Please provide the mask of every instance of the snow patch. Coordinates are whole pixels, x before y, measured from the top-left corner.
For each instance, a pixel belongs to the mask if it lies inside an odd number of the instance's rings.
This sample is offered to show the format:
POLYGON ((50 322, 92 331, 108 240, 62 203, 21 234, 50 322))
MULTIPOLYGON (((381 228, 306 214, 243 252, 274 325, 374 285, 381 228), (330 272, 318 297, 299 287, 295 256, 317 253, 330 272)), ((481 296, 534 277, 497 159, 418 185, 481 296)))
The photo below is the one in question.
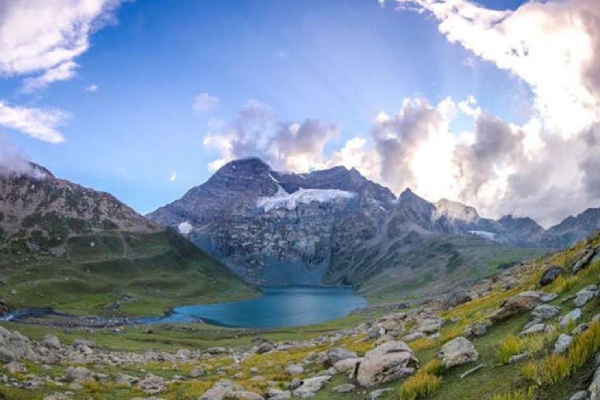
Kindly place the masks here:
POLYGON ((356 197, 355 193, 334 189, 305 189, 301 188, 296 192, 289 194, 280 187, 280 189, 274 196, 268 197, 261 197, 257 199, 257 208, 263 208, 266 213, 274 209, 285 208, 288 210, 292 210, 296 208, 301 204, 309 204, 314 201, 319 203, 330 202, 339 199, 350 199, 356 197))
POLYGON ((179 233, 183 235, 187 235, 192 231, 193 227, 188 221, 186 221, 179 224, 177 230, 178 228, 179 233))
POLYGON ((483 237, 490 240, 496 240, 496 234, 491 232, 485 231, 472 230, 468 232, 470 233, 479 236, 483 237))

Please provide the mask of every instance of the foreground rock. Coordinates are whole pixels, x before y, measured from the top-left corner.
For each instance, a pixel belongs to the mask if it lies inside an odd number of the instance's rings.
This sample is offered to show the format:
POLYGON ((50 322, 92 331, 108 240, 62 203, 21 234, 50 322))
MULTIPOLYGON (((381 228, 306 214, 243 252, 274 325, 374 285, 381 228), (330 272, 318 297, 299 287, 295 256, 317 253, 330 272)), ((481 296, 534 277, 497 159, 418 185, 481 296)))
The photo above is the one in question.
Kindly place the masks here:
POLYGON ((358 368, 357 381, 362 387, 371 387, 388 382, 413 374, 418 364, 418 360, 414 356, 413 352, 405 342, 399 341, 392 341, 379 346, 372 350, 366 353, 358 368))
POLYGON ((324 375, 306 379, 302 381, 301 385, 293 391, 294 396, 302 398, 306 398, 313 397, 323 386, 326 383, 332 378, 328 375, 324 375))
POLYGON ((508 299, 502 303, 500 308, 490 316, 492 321, 497 322, 507 319, 511 317, 533 309, 535 307, 542 302, 542 298, 543 296, 536 292, 523 292, 516 296, 508 299))
POLYGON ((558 266, 550 266, 544 273, 542 277, 539 282, 540 286, 546 286, 552 283, 553 282, 564 272, 562 268, 558 266))
POLYGON ((463 337, 458 337, 443 345, 438 355, 442 360, 443 365, 447 368, 450 368, 461 365, 478 360, 479 355, 473 344, 467 339, 463 337))
POLYGON ((472 300, 472 297, 463 289, 459 289, 452 292, 446 296, 442 304, 442 309, 446 310, 468 302, 472 300))
POLYGON ((224 397, 234 392, 243 391, 243 388, 239 385, 235 383, 228 380, 223 379, 212 385, 214 386, 198 398, 198 400, 223 400, 227 397, 224 397))

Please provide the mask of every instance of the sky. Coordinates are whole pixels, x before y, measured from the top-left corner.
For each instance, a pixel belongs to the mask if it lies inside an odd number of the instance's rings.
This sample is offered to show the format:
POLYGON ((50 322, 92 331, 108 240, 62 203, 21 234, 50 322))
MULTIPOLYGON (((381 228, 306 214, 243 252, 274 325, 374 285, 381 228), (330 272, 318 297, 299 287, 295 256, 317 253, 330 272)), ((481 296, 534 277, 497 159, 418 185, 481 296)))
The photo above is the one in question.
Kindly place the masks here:
POLYGON ((259 155, 275 169, 301 172, 341 165, 352 167, 398 194, 408 187, 431 202, 446 198, 475 206, 484 217, 531 216, 546 227, 590 207, 600 207, 600 60, 600 9, 594 0, 260 0, 145 0, 15 0, 0 2, 0 170, 22 172, 27 168, 26 159, 39 163, 60 177, 112 194, 144 214, 180 197, 190 188, 205 181, 220 165, 237 158, 259 155))

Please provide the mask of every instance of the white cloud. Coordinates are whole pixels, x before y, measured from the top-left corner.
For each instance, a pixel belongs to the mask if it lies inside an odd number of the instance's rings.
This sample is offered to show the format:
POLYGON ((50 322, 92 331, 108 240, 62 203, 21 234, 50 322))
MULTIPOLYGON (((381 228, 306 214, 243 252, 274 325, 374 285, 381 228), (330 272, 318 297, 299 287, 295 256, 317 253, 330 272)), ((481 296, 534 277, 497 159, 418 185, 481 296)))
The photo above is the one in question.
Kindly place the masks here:
POLYGON ((89 92, 94 92, 98 91, 99 88, 97 84, 91 84, 84 89, 89 92))
POLYGON ((177 179, 177 173, 175 172, 173 172, 170 177, 169 180, 171 182, 175 182, 177 179))
POLYGON ((193 104, 193 109, 198 112, 206 112, 211 110, 218 106, 220 101, 218 97, 211 95, 207 93, 201 93, 195 97, 193 104))
POLYGON ((42 89, 54 82, 70 80, 72 78, 76 75, 75 71, 78 66, 74 61, 68 61, 46 71, 42 75, 32 78, 28 78, 24 80, 22 87, 22 91, 26 93, 30 93, 40 89, 42 89))
POLYGON ((121 4, 121 0, 22 0, 4 2, 0 9, 0 75, 11 76, 38 73, 42 74, 25 86, 34 89, 36 85, 44 86, 53 81, 67 79, 73 76, 76 65, 73 60, 89 49, 89 36, 108 22, 113 20, 113 11, 121 4))
POLYGON ((394 0, 403 5, 415 5, 421 11, 429 11, 439 22, 439 30, 452 42, 457 42, 484 60, 494 63, 499 68, 509 71, 519 77, 531 87, 535 97, 535 106, 547 128, 566 138, 574 135, 589 127, 598 120, 598 110, 600 98, 590 83, 589 73, 598 74, 600 62, 595 52, 599 39, 596 34, 600 29, 600 9, 596 0, 571 0, 542 2, 532 1, 524 4, 515 11, 503 11, 491 10, 466 0, 394 0))
POLYGON ((15 175, 21 175, 25 174, 37 179, 43 179, 46 175, 43 171, 34 168, 32 165, 17 148, 12 145, 4 135, 0 134, 0 176, 15 175))
POLYGON ((65 123, 68 118, 68 114, 58 110, 52 110, 36 108, 29 108, 14 106, 10 106, 0 100, 0 126, 19 131, 31 137, 47 142, 57 144, 65 141, 64 136, 56 129, 65 123))

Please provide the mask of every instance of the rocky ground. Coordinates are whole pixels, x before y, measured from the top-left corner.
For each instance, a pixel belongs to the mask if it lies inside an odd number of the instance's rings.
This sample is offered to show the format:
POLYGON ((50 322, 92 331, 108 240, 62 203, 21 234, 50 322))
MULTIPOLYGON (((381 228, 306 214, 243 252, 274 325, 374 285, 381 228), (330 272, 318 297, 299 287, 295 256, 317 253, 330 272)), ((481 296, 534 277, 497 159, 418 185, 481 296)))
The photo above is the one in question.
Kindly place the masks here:
POLYGON ((501 275, 418 306, 386 313, 346 329, 327 330, 317 337, 303 340, 287 340, 270 332, 248 333, 254 340, 248 345, 199 346, 183 346, 177 350, 166 350, 166 339, 154 340, 150 331, 146 337, 153 349, 144 352, 117 350, 118 345, 96 344, 87 331, 71 331, 67 340, 62 328, 42 328, 47 334, 27 337, 15 331, 18 325, 8 323, 0 331, 1 392, 7 399, 160 399, 288 399, 292 398, 405 399, 427 398, 446 399, 600 399, 600 369, 594 373, 600 362, 600 308, 597 283, 600 271, 600 238, 594 238, 567 251, 505 271, 501 275), (77 332, 87 339, 76 339, 77 332))

